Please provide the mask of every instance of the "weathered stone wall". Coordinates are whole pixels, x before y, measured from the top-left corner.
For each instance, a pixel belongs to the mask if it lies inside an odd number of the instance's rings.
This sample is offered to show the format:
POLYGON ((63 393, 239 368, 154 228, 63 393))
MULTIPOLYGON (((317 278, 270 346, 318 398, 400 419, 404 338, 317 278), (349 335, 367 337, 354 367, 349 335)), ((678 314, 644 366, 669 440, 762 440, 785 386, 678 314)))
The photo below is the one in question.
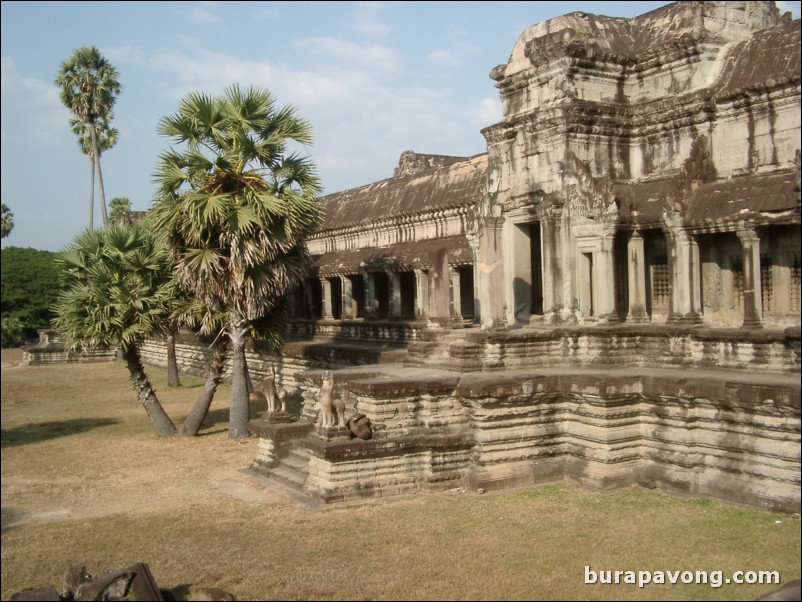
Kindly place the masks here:
POLYGON ((424 366, 455 370, 498 370, 534 367, 606 366, 710 368, 798 375, 800 370, 799 327, 781 331, 761 330, 688 328, 664 326, 620 326, 537 329, 497 332, 481 332, 473 330, 447 335, 456 338, 443 344, 435 340, 442 333, 426 332, 409 346, 410 361, 424 366), (431 355, 441 345, 444 351, 438 356, 431 355))
MULTIPOLYGON (((387 368, 379 374, 340 374, 339 394, 372 422, 373 439, 328 441, 308 431, 319 419, 315 388, 321 374, 314 370, 297 376, 305 385, 304 431, 290 446, 307 454, 306 466, 296 465, 303 490, 325 503, 465 486, 475 489, 494 489, 563 479, 596 488, 607 489, 632 484, 718 498, 789 512, 800 509, 800 384, 794 377, 765 378, 758 382, 721 371, 688 376, 680 371, 635 369, 577 370, 544 369, 485 373, 412 372, 387 368)), ((272 456, 275 444, 261 444, 257 470, 280 463, 272 456)), ((277 437, 275 433, 260 432, 263 439, 277 437)), ((283 437, 284 456, 291 438, 283 437)))
POLYGON ((39 342, 35 345, 28 345, 23 348, 22 363, 29 365, 44 365, 49 364, 103 362, 113 361, 117 354, 115 349, 91 349, 71 350, 64 346, 56 330, 49 329, 39 330, 39 342))

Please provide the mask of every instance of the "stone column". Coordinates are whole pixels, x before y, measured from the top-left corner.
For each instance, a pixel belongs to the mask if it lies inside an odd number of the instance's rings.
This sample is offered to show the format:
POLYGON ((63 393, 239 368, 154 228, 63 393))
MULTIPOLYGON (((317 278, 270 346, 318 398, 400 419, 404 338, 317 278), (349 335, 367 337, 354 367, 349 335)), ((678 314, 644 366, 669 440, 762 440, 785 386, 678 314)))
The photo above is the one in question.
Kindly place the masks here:
POLYGON ((562 216, 562 209, 558 207, 548 207, 545 217, 541 222, 541 229, 543 256, 543 307, 544 315, 556 317, 565 306, 564 298, 563 275, 561 260, 562 252, 559 233, 562 216))
POLYGON ((468 238, 472 256, 473 282, 473 323, 480 322, 481 318, 480 312, 479 291, 480 282, 479 253, 480 241, 478 236, 471 234, 468 238))
POLYGON ((346 320, 355 318, 356 314, 354 306, 353 283, 351 279, 347 276, 340 276, 341 283, 342 299, 342 312, 341 319, 346 320))
POLYGON ((629 304, 627 322, 637 323, 642 322, 648 322, 649 318, 646 311, 646 270, 644 240, 640 233, 636 231, 631 233, 628 242, 628 260, 627 264, 628 272, 629 304))
POLYGON ((419 269, 414 269, 416 289, 415 308, 415 319, 426 319, 429 315, 429 275, 425 270, 419 269))
POLYGON ((461 287, 459 271, 453 267, 449 267, 450 295, 450 315, 453 320, 462 320, 461 294, 461 287))
POLYGON ((615 309, 614 255, 613 250, 614 238, 611 234, 599 238, 598 250, 594 254, 592 270, 593 286, 593 300, 594 312, 604 323, 617 322, 618 318, 615 309))
POLYGON ((701 321, 703 312, 702 303, 702 271, 699 246, 696 236, 689 236, 690 284, 690 300, 691 304, 690 311, 694 321, 701 321))
POLYGON ((743 258, 744 281, 743 300, 743 327, 754 328, 760 328, 762 315, 762 288, 760 266, 760 240, 754 229, 741 226, 737 232, 738 237, 741 241, 743 258))
POLYGON ((332 290, 331 283, 328 278, 321 278, 322 294, 322 319, 327 320, 333 319, 332 290))
POLYGON ((479 260, 478 271, 479 275, 478 292, 481 325, 482 329, 506 328, 504 289, 505 291, 503 256, 501 241, 501 235, 504 218, 498 215, 484 217, 481 221, 479 236, 479 260))
POLYGON ((401 274, 387 270, 389 285, 389 306, 388 308, 389 318, 400 318, 401 314, 401 290, 400 275, 401 274))
POLYGON ((669 299, 669 309, 668 322, 685 322, 698 323, 702 321, 699 313, 700 295, 699 288, 700 270, 698 246, 694 238, 687 233, 678 222, 676 217, 668 227, 667 240, 670 244, 668 256, 671 287, 669 299))
POLYGON ((371 273, 365 270, 362 272, 364 283, 364 291, 363 291, 365 303, 365 319, 373 319, 376 315, 377 304, 375 288, 375 276, 371 273))

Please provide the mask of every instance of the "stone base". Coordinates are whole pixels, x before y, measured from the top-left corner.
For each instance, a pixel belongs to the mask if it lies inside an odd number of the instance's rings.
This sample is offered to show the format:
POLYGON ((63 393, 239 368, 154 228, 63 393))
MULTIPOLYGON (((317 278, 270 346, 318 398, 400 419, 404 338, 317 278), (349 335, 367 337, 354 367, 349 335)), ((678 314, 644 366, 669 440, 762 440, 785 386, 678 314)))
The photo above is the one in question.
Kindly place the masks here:
POLYGON ((295 422, 299 417, 284 411, 266 411, 261 419, 270 424, 279 424, 295 422))
POLYGON ((327 441, 340 440, 349 440, 353 437, 347 426, 341 425, 336 426, 323 426, 319 427, 318 432, 319 437, 327 441))

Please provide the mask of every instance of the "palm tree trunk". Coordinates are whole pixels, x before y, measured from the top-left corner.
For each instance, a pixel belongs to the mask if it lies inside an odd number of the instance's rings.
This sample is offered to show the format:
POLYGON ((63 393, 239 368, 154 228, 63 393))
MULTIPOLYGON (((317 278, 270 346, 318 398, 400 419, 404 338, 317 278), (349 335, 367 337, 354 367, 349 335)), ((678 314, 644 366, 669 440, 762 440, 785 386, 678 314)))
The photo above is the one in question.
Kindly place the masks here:
POLYGON ((167 379, 169 387, 181 387, 178 370, 176 355, 176 337, 175 332, 170 332, 167 337, 167 379))
POLYGON ((173 423, 161 405, 150 382, 145 373, 138 350, 136 346, 123 347, 123 355, 128 367, 131 379, 137 392, 139 399, 146 411, 159 437, 176 434, 176 429, 173 423))
POLYGON ((250 375, 249 368, 247 360, 247 356, 244 355, 244 369, 245 379, 247 391, 249 395, 253 392, 254 388, 253 387, 253 383, 250 375))
POLYGON ((230 341, 224 337, 218 337, 211 345, 211 352, 207 366, 204 388, 198 397, 192 409, 179 429, 179 433, 183 436, 196 436, 207 415, 217 389, 222 379, 230 341))
POLYGON ((247 322, 234 311, 232 311, 229 336, 231 341, 232 363, 232 375, 231 396, 229 416, 229 439, 248 438, 249 406, 249 397, 245 369, 246 365, 245 356, 245 345, 247 330, 246 331, 247 322))
POLYGON ((89 230, 93 229, 94 225, 94 219, 93 215, 94 211, 94 197, 95 175, 95 164, 94 160, 90 158, 90 200, 89 223, 89 230))
POLYGON ((94 124, 90 124, 90 132, 94 154, 94 161, 97 167, 98 180, 100 197, 100 202, 103 224, 105 228, 108 224, 108 218, 106 205, 103 179, 100 161, 100 153, 98 148, 96 132, 94 124))

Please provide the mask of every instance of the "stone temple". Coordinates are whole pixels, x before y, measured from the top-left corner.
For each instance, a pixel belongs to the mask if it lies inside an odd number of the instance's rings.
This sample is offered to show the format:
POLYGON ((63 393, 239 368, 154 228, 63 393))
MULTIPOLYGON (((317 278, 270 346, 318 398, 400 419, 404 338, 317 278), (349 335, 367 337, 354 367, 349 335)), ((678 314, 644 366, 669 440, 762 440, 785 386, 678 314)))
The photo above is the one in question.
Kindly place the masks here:
MULTIPOLYGON (((287 423, 267 415, 250 423, 260 442, 251 470, 320 501, 333 502, 462 487, 478 491, 560 480, 603 489, 635 484, 792 512, 800 511, 800 21, 781 14, 774 2, 677 2, 629 20, 576 12, 533 25, 521 34, 507 61, 490 71, 504 106, 501 121, 482 130, 488 151, 468 158, 404 152, 391 178, 324 197, 325 222, 308 244, 317 269, 295 296, 291 336, 279 358, 250 351, 251 374, 258 376, 265 360, 272 364, 297 418, 287 423), (319 388, 331 370, 333 397, 347 408, 339 425, 326 417, 319 388), (360 436, 340 423, 370 425, 360 436)), ((189 340, 178 348, 186 369, 200 368, 203 350, 189 340)), ((164 351, 156 341, 143 354, 152 363, 164 363, 164 351)))

